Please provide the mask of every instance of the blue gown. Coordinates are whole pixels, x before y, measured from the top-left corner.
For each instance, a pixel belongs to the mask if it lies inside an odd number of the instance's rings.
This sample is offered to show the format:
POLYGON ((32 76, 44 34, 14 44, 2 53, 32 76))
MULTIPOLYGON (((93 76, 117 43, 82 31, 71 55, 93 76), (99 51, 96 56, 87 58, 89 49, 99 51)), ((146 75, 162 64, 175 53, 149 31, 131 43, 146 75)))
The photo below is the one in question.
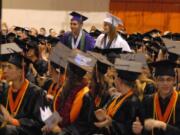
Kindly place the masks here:
MULTIPOLYGON (((95 41, 93 37, 92 37, 87 33, 83 31, 83 33, 79 44, 77 48, 85 52, 88 51, 89 51, 93 50, 95 43, 95 41)), ((64 36, 59 37, 61 42, 68 47, 72 49, 72 43, 71 43, 73 36, 72 37, 72 32, 66 32, 64 35, 64 36)))

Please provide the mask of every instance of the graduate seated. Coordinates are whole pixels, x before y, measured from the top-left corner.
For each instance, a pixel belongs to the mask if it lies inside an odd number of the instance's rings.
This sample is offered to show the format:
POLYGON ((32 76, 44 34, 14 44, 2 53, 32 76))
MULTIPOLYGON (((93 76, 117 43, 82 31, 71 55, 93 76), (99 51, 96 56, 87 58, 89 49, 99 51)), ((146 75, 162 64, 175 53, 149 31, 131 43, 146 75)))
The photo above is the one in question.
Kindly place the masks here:
POLYGON ((133 131, 138 134, 142 134, 149 135, 153 134, 154 135, 179 135, 180 133, 180 114, 179 116, 180 107, 179 109, 180 104, 180 100, 178 90, 174 89, 175 79, 175 72, 174 68, 179 65, 175 63, 168 60, 162 60, 164 61, 160 61, 152 63, 151 62, 151 66, 155 67, 155 75, 154 73, 155 79, 155 83, 156 81, 158 91, 153 95, 145 97, 142 103, 143 103, 143 110, 144 124, 139 121, 135 121, 133 124, 133 131))
POLYGON ((22 53, 22 50, 15 44, 2 44, 1 47, 2 51, 1 53, 1 57, 7 56, 8 54, 8 58, 2 63, 3 75, 4 79, 6 80, 9 85, 8 88, 3 90, 4 91, 0 101, 0 113, 1 121, 0 134, 5 135, 20 135, 18 134, 27 135, 41 135, 41 126, 42 128, 43 124, 41 121, 39 108, 44 105, 43 104, 43 94, 41 89, 27 80, 24 76, 24 58, 21 53, 22 53))
POLYGON ((102 54, 94 52, 87 52, 95 58, 97 59, 97 62, 94 68, 91 81, 90 87, 94 97, 94 101, 96 109, 102 108, 112 100, 113 96, 113 91, 115 90, 111 89, 114 87, 109 83, 108 79, 110 79, 107 76, 108 71, 112 66, 113 65, 112 63, 108 61, 107 57, 102 55, 102 54))
POLYGON ((99 128, 97 131, 98 134, 109 135, 129 135, 133 134, 132 128, 132 124, 135 119, 140 119, 141 114, 140 111, 140 102, 137 95, 135 93, 135 81, 140 73, 141 73, 141 68, 142 64, 137 62, 132 61, 122 60, 117 58, 115 61, 115 68, 117 73, 115 79, 115 85, 117 89, 117 90, 120 94, 116 97, 104 108, 100 109, 95 112, 97 120, 94 124, 99 128))
POLYGON ((50 76, 52 79, 52 83, 48 86, 46 90, 47 90, 47 98, 53 100, 55 98, 59 91, 62 87, 63 86, 65 81, 66 75, 67 60, 69 56, 72 52, 71 52, 72 50, 67 47, 63 45, 58 45, 54 47, 53 47, 51 51, 50 58, 50 71, 49 69, 50 76))
POLYGON ((61 117, 61 121, 56 121, 58 119, 57 115, 52 115, 49 112, 47 108, 43 110, 43 108, 41 114, 46 116, 46 112, 51 115, 46 119, 44 119, 46 125, 42 128, 43 132, 51 135, 56 134, 73 135, 75 134, 80 135, 87 134, 91 134, 92 130, 94 130, 93 120, 94 116, 94 110, 92 97, 90 95, 90 91, 88 87, 87 81, 84 81, 84 76, 87 72, 91 72, 91 74, 94 66, 95 66, 96 60, 92 57, 89 55, 80 51, 76 50, 72 51, 72 55, 68 60, 68 62, 66 74, 66 80, 64 85, 54 100, 54 112, 58 112, 59 116, 61 117), (53 122, 49 122, 54 117, 55 117, 54 122, 54 124, 48 124, 53 122))

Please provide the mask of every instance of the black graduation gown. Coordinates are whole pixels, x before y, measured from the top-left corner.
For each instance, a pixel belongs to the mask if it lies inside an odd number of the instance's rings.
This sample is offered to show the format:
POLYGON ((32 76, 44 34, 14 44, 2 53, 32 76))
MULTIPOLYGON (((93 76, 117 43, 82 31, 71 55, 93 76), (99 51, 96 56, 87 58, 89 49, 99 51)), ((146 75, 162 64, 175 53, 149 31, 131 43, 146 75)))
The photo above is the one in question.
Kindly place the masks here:
MULTIPOLYGON (((43 105, 45 101, 44 99, 45 95, 41 89, 35 85, 31 83, 29 83, 29 85, 25 94, 18 112, 16 116, 14 117, 20 122, 20 126, 17 127, 12 125, 8 125, 0 129, 0 135, 41 135, 41 129, 43 125, 40 115, 40 107, 43 107, 43 105)), ((8 89, 7 91, 2 93, 4 93, 3 99, 2 97, 1 104, 5 106, 6 106, 8 89)), ((10 110, 8 107, 8 111, 10 112, 10 110)))
POLYGON ((83 104, 79 115, 76 121, 67 127, 63 129, 63 133, 61 134, 68 135, 92 135, 95 131, 96 127, 94 125, 95 116, 94 113, 94 106, 93 101, 91 96, 87 93, 84 97, 83 100, 83 104))
MULTIPOLYGON (((97 129, 100 130, 96 132, 99 134, 108 135, 133 135, 132 130, 132 124, 135 120, 137 116, 140 117, 141 117, 141 106, 140 102, 138 98, 134 93, 133 95, 132 95, 126 99, 124 101, 121 106, 112 118, 112 127, 111 125, 108 133, 108 130, 104 128, 102 129, 97 129)), ((119 98, 119 102, 123 97, 123 96, 119 98)))
POLYGON ((154 84, 151 83, 147 83, 145 88, 144 89, 144 95, 150 95, 155 93, 156 91, 156 86, 155 88, 154 84))
MULTIPOLYGON (((83 104, 79 115, 76 121, 69 125, 64 128, 63 129, 61 133, 57 135, 92 135, 96 130, 96 128, 93 123, 95 118, 94 111, 94 106, 92 98, 92 96, 88 93, 84 95, 83 100, 83 104)), ((50 133, 47 135, 54 135, 56 134, 50 133)))
MULTIPOLYGON (((176 114, 175 125, 173 122, 173 116, 171 116, 171 118, 167 126, 167 130, 165 131, 158 129, 154 129, 154 135, 180 135, 180 112, 179 114, 180 110, 180 95, 178 95, 178 99, 176 104, 175 113, 176 114)), ((144 119, 151 118, 153 118, 153 109, 154 95, 150 95, 152 96, 146 96, 143 101, 143 107, 142 105, 144 119)), ((170 100, 171 95, 165 99, 163 99, 159 98, 160 102, 160 106, 162 111, 162 113, 166 111, 165 110, 170 100)), ((144 129, 143 132, 144 135, 152 135, 152 132, 149 132, 144 129)))

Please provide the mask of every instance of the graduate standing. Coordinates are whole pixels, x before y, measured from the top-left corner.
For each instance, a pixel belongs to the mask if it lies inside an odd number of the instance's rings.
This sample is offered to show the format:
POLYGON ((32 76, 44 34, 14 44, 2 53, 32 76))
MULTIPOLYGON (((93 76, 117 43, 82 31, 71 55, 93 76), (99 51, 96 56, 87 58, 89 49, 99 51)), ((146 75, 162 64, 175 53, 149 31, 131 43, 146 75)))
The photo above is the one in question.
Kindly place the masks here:
POLYGON ((30 82, 25 78, 24 77, 24 60, 23 56, 19 53, 23 51, 15 44, 5 44, 1 46, 2 51, 1 55, 8 54, 9 56, 7 61, 2 63, 3 71, 3 76, 9 84, 9 85, 8 89, 4 90, 3 94, 5 94, 1 97, 0 104, 0 109, 1 121, 2 121, 0 129, 0 134, 7 135, 20 135, 18 134, 25 135, 39 135, 41 134, 41 130, 42 124, 40 117, 40 111, 39 109, 42 103, 42 98, 40 97, 44 94, 41 93, 41 89, 30 82))
POLYGON ((177 65, 168 60, 162 60, 164 61, 159 61, 151 64, 151 66, 155 67, 155 80, 157 84, 157 87, 158 91, 154 95, 145 97, 144 102, 143 100, 144 117, 145 121, 144 122, 144 129, 142 132, 142 126, 143 125, 138 122, 133 122, 134 131, 143 133, 145 135, 179 135, 180 133, 180 113, 179 115, 180 109, 180 100, 179 93, 174 89, 175 79, 175 71, 174 69, 177 65))
POLYGON ((99 36, 96 41, 95 46, 96 47, 103 49, 116 48, 122 48, 122 51, 127 52, 131 52, 131 50, 126 40, 123 39, 118 33, 116 29, 116 28, 120 23, 122 26, 122 21, 118 18, 110 14, 107 14, 107 18, 104 19, 104 33, 99 36))
POLYGON ((82 51, 89 51, 93 49, 94 47, 95 41, 93 37, 92 37, 87 33, 83 30, 83 22, 87 20, 88 18, 76 12, 73 12, 69 15, 73 16, 71 20, 70 26, 71 28, 71 32, 68 32, 64 34, 65 35, 60 38, 60 41, 68 47, 72 49, 80 49, 82 51))

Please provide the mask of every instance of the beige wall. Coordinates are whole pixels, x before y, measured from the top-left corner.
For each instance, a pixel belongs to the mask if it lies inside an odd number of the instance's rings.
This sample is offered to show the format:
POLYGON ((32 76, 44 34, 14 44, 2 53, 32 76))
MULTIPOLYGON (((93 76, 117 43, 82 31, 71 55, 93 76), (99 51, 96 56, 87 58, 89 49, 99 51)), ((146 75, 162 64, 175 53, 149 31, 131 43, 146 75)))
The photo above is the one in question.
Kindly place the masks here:
POLYGON ((36 28, 44 27, 48 29, 50 28, 54 28, 58 31, 61 29, 69 30, 69 21, 71 17, 69 15, 70 11, 74 10, 79 11, 83 14, 90 18, 84 24, 85 29, 89 30, 92 25, 94 25, 101 29, 103 20, 105 17, 105 13, 108 12, 109 8, 109 0, 3 0, 3 22, 8 22, 6 23, 10 26, 15 25, 26 27, 38 27, 36 28))

